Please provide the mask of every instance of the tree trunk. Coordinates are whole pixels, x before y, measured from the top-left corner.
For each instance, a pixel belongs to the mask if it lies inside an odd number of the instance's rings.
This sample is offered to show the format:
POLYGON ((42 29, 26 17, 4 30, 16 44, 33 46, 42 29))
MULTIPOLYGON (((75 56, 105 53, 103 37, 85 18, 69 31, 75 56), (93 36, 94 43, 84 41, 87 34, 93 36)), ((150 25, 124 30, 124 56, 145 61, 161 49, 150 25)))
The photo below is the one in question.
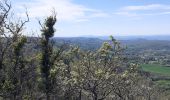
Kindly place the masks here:
POLYGON ((98 96, 97 93, 94 92, 93 95, 94 95, 93 100, 98 100, 98 96))
POLYGON ((82 90, 79 91, 79 96, 78 100, 81 100, 82 92, 82 90))

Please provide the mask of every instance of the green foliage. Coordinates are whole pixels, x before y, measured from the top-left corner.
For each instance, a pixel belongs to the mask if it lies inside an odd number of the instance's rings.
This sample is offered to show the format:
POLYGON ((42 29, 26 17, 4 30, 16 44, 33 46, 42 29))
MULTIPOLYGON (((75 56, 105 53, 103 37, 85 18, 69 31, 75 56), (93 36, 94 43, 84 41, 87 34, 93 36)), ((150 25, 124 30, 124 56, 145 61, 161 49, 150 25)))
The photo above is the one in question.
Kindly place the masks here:
POLYGON ((9 80, 5 80, 5 81, 2 85, 2 90, 5 90, 3 91, 8 92, 14 89, 14 86, 13 86, 11 81, 9 80))
POLYGON ((15 55, 17 55, 18 56, 21 50, 27 41, 27 38, 25 37, 21 37, 14 45, 14 51, 15 55))
POLYGON ((39 79, 40 81, 40 89, 43 90, 46 95, 46 99, 49 100, 50 98, 50 94, 53 88, 52 89, 53 85, 52 87, 53 83, 52 85, 53 81, 52 78, 55 74, 55 69, 51 69, 53 68, 53 63, 56 61, 51 59, 55 56, 53 53, 53 49, 50 39, 51 38, 54 36, 54 31, 55 33, 54 27, 53 29, 55 22, 56 24, 56 16, 54 15, 55 16, 51 16, 46 19, 44 23, 44 26, 42 26, 42 33, 41 48, 42 48, 41 53, 42 53, 40 58, 41 68, 40 66, 41 72, 41 78, 39 79))
POLYGON ((42 31, 42 35, 46 36, 44 37, 46 38, 50 38, 54 36, 54 33, 55 31, 53 27, 56 22, 56 16, 54 15, 55 16, 51 16, 46 19, 44 25, 43 29, 40 31, 42 31))

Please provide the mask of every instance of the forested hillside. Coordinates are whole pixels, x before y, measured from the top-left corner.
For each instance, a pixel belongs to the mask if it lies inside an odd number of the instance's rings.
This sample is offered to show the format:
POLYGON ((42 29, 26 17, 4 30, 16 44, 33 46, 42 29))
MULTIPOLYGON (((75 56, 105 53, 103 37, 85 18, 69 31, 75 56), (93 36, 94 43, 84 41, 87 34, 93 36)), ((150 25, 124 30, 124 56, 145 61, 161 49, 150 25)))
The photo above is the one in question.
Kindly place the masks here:
MULTIPOLYGON (((166 50, 164 49, 168 50, 170 49, 170 45, 169 42, 170 40, 155 40, 140 39, 130 40, 132 39, 126 40, 120 40, 116 38, 121 44, 121 45, 129 47, 126 49, 142 50, 152 49, 153 50, 166 50)), ((102 44, 104 42, 108 42, 111 40, 103 40, 99 38, 95 38, 83 37, 71 37, 63 38, 65 37, 60 38, 56 37, 52 39, 58 44, 66 43, 69 44, 78 46, 83 49, 86 50, 95 50, 99 48, 102 44), (93 46, 90 48, 88 47, 93 46)))

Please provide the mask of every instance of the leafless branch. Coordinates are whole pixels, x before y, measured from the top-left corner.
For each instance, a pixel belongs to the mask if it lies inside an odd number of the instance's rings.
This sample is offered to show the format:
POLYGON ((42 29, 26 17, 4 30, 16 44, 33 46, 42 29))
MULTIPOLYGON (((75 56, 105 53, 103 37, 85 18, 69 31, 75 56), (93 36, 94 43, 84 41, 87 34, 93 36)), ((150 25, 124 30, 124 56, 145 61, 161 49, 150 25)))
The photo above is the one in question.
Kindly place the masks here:
POLYGON ((1 24, 5 21, 5 17, 6 19, 12 7, 10 2, 9 4, 7 1, 7 0, 4 0, 5 4, 4 6, 1 1, 0 4, 0 8, 3 12, 2 11, 3 15, 0 16, 2 17, 0 21, 0 25, 3 25, 1 24))

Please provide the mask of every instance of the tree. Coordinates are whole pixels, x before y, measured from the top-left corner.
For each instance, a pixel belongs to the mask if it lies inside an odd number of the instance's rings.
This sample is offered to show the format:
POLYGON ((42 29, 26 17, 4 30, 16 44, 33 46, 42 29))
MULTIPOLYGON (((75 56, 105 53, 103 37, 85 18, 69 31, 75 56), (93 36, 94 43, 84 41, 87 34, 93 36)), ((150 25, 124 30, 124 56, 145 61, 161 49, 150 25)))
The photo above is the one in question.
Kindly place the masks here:
POLYGON ((41 52, 42 52, 41 63, 41 72, 42 82, 44 86, 44 91, 46 95, 46 100, 50 100, 50 95, 52 88, 51 89, 51 84, 50 71, 52 67, 53 62, 52 62, 51 58, 52 59, 53 50, 52 46, 50 39, 54 36, 54 32, 55 32, 54 28, 53 28, 56 22, 56 17, 57 16, 53 15, 49 17, 45 20, 44 25, 41 30, 42 34, 41 47, 42 47, 41 52))
POLYGON ((104 43, 104 44, 97 52, 93 52, 89 51, 88 52, 80 50, 79 48, 73 48, 69 51, 64 54, 63 61, 66 66, 64 78, 64 83, 67 85, 64 85, 65 90, 68 90, 64 92, 68 95, 64 95, 64 97, 73 98, 77 98, 81 100, 81 98, 91 99, 96 100, 102 100, 108 98, 108 97, 113 91, 113 87, 112 89, 111 83, 116 82, 115 77, 118 76, 117 74, 121 73, 121 63, 121 53, 122 49, 120 48, 120 44, 117 42, 112 38, 113 46, 108 43, 104 43))
POLYGON ((23 36, 23 30, 26 23, 29 22, 29 18, 27 12, 26 13, 27 19, 25 20, 17 20, 17 23, 15 22, 16 20, 11 18, 13 17, 9 16, 12 12, 11 11, 12 5, 6 0, 0 2, 1 15, 0 24, 0 49, 0 70, 2 74, 2 78, 0 78, 0 84, 1 88, 0 95, 1 96, 5 99, 5 98, 9 98, 14 100, 18 99, 22 99, 22 97, 24 94, 23 82, 25 77, 24 76, 26 63, 24 54, 23 49, 27 41, 26 37, 23 36))

